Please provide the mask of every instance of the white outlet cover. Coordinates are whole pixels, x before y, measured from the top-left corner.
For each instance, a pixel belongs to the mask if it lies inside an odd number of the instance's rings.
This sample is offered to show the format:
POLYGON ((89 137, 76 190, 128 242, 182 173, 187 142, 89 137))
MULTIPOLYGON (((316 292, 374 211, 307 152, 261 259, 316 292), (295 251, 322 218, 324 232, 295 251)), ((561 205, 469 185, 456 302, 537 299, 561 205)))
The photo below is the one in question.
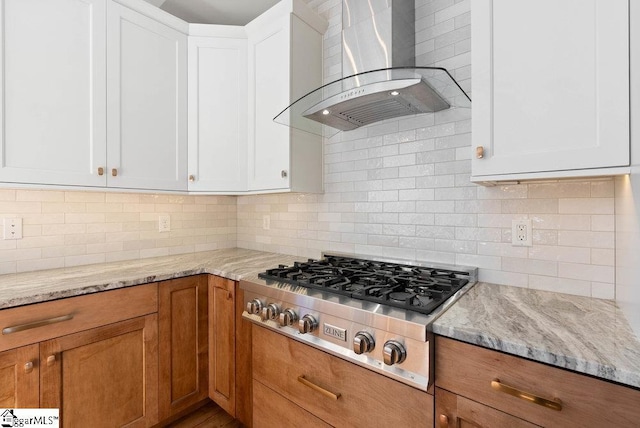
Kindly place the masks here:
POLYGON ((3 225, 4 240, 17 240, 23 238, 22 223, 22 218, 4 218, 3 225))
POLYGON ((161 232, 169 232, 170 230, 170 216, 168 215, 160 215, 158 218, 158 231, 161 232))
POLYGON ((512 221, 512 246, 524 246, 528 247, 532 246, 532 223, 531 219, 516 219, 512 221))
POLYGON ((270 215, 263 215, 263 230, 270 230, 270 215))

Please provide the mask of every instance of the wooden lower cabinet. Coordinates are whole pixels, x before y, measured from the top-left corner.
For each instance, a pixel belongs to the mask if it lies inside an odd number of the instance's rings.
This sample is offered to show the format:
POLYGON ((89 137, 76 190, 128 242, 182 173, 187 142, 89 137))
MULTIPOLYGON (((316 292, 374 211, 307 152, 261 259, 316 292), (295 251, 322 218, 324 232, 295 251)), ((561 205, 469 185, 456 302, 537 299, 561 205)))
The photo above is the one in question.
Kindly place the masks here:
MULTIPOLYGON (((420 428, 433 428, 434 399, 432 395, 351 363, 262 327, 253 324, 252 329, 253 357, 252 362, 254 386, 260 387, 253 392, 254 413, 253 420, 254 427, 269 426, 263 423, 264 413, 269 412, 269 420, 277 421, 300 417, 304 419, 294 421, 293 426, 317 425, 319 421, 332 426, 347 427, 361 427, 388 426, 420 428), (260 384, 277 395, 277 402, 287 404, 272 405, 262 402, 260 384)), ((274 396, 268 390, 266 396, 274 396)))
POLYGON ((436 387, 435 397, 436 409, 436 428, 498 428, 502 427, 507 428, 533 428, 538 426, 518 418, 492 408, 436 387))
POLYGON ((0 353, 0 408, 35 408, 39 407, 39 344, 34 344, 6 351, 0 353))
POLYGON ((543 426, 548 427, 627 427, 638 426, 640 422, 640 391, 577 373, 443 337, 437 336, 435 345, 436 421, 436 428, 464 427, 466 422, 469 426, 500 428, 543 426), (446 418, 448 422, 437 425, 446 418), (537 404, 548 402, 546 406, 537 404))
POLYGON ((306 428, 327 428, 331 426, 323 422, 323 421, 258 381, 253 380, 253 385, 253 412, 255 419, 253 426, 256 428, 268 428, 280 426, 303 426, 306 428))
POLYGON ((40 408, 59 408, 62 425, 68 427, 90 426, 95 427, 148 427, 158 423, 158 354, 157 315, 153 314, 124 321, 53 339, 40 343, 40 408))
POLYGON ((159 295, 158 302, 159 346, 159 420, 166 420, 208 397, 208 287, 206 274, 160 282, 158 290, 159 295))
POLYGON ((235 417, 236 413, 235 404, 236 400, 235 383, 235 293, 236 281, 212 275, 209 279, 209 312, 210 316, 209 333, 209 397, 228 413, 235 417))

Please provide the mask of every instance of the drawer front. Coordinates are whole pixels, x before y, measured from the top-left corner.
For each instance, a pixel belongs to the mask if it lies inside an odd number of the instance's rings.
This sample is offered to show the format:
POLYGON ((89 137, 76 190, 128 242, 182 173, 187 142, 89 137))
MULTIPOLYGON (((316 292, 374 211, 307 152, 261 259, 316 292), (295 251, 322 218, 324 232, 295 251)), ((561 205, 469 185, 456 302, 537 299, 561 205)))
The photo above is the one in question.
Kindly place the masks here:
POLYGON ((300 407, 254 379, 253 384, 253 413, 254 417, 253 424, 253 428, 292 427, 304 426, 306 428, 329 428, 330 426, 300 407))
POLYGON ((436 371, 435 380, 436 386, 503 411, 541 426, 634 426, 640 418, 640 391, 628 388, 561 369, 442 337, 437 337, 435 351, 436 371), (515 391, 523 391, 531 395, 552 401, 561 401, 561 410, 554 410, 508 393, 515 391), (493 381, 499 381, 500 385, 491 386, 493 381))
POLYGON ((433 396, 328 354, 259 326, 253 325, 252 337, 253 347, 253 378, 309 412, 331 425, 356 427, 361 426, 395 426, 432 427, 434 402, 433 396))
POLYGON ((110 291, 96 293, 75 297, 8 309, 0 311, 0 351, 25 345, 132 318, 156 312, 158 304, 157 284, 153 283, 110 291))

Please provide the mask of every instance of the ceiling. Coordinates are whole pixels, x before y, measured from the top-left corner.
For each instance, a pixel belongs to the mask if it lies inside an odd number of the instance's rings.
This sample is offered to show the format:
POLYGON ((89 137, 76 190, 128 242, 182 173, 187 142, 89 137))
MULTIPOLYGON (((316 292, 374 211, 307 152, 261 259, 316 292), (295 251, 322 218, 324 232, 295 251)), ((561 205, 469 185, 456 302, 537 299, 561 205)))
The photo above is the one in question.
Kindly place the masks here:
POLYGON ((277 3, 280 0, 144 0, 190 23, 233 25, 244 25, 252 20, 277 3))

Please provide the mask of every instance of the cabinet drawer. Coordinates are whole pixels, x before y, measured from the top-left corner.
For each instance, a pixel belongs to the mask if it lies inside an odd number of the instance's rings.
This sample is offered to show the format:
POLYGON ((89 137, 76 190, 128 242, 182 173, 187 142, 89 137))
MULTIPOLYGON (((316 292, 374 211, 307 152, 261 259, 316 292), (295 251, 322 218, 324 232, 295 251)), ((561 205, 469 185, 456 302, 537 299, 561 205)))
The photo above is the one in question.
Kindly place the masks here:
POLYGON ((253 378, 269 387, 299 406, 331 425, 336 426, 394 426, 433 427, 433 396, 313 348, 261 327, 253 325, 252 335, 253 345, 253 378))
POLYGON ((25 345, 132 318, 156 312, 158 304, 157 285, 154 283, 75 297, 8 309, 0 311, 0 351, 25 345))
POLYGON ((435 352, 436 370, 435 380, 436 386, 508 413, 541 426, 634 426, 640 418, 640 409, 637 405, 640 401, 640 391, 528 360, 437 336, 435 352), (525 399, 513 396, 492 386, 492 382, 498 380, 501 384, 549 400, 560 400, 561 411, 554 410, 525 399))
POLYGON ((253 381, 253 406, 254 420, 253 427, 255 428, 283 426, 286 427, 304 426, 306 428, 329 428, 330 426, 311 414, 274 391, 257 381, 253 381))

